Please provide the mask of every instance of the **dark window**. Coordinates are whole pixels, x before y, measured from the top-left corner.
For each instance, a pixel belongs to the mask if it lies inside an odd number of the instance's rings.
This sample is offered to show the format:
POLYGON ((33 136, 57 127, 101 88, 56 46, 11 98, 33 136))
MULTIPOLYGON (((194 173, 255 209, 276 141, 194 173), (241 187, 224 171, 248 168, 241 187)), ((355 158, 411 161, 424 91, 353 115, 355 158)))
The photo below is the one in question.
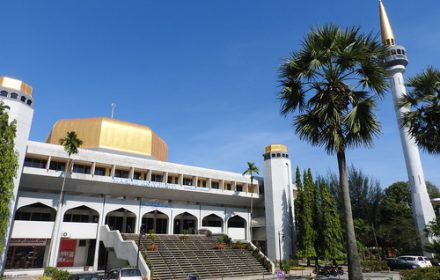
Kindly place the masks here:
POLYGON ((121 276, 124 277, 141 277, 141 274, 139 270, 137 269, 125 269, 121 270, 121 276))
POLYGON ((28 99, 27 101, 27 105, 31 106, 32 104, 32 100, 28 99))
POLYGON ((271 153, 271 157, 274 158, 275 156, 274 152, 272 155, 271 153))
POLYGON ((222 221, 220 220, 210 220, 204 219, 202 222, 202 226, 209 227, 221 227, 222 223, 222 221))
POLYGON ((215 189, 219 189, 219 182, 212 182, 211 184, 211 188, 215 189))
POLYGON ((76 173, 90 174, 91 172, 91 168, 90 166, 75 164, 73 168, 73 172, 76 173))
POLYGON ((26 97, 25 96, 21 96, 20 100, 23 102, 26 102, 26 97))
POLYGON ((59 171, 64 171, 65 169, 65 167, 66 163, 62 162, 51 161, 50 164, 49 169, 59 171))
POLYGON ((183 185, 186 185, 191 186, 193 184, 193 180, 189 178, 183 178, 183 185))
POLYGON ((236 191, 238 192, 242 192, 243 191, 243 187, 241 185, 237 185, 236 187, 236 191))
POLYGON ((397 54, 402 54, 401 50, 399 49, 397 49, 397 54))
POLYGON ((47 161, 45 160, 39 159, 25 158, 24 165, 24 166, 29 167, 38 168, 42 168, 42 169, 46 168, 47 161))
POLYGON ((394 55, 396 55, 396 50, 391 50, 391 54, 394 55))
POLYGON ((143 180, 142 175, 141 177, 141 172, 134 172, 134 177, 133 178, 137 180, 143 180))
POLYGON ((95 171, 94 174, 97 175, 101 176, 105 176, 105 168, 101 167, 95 167, 95 171))
POLYGON ((289 158, 288 154, 286 154, 286 158, 289 158))
POLYGON ((129 176, 129 172, 124 170, 115 170, 115 174, 114 177, 124 178, 128 178, 129 176))
POLYGON ((17 99, 18 95, 18 94, 14 92, 10 94, 10 97, 14 99, 17 99))
POLYGON ((0 95, 4 97, 7 97, 8 93, 8 92, 3 90, 3 91, 0 92, 0 95))
POLYGON ((79 240, 78 246, 81 247, 85 247, 86 245, 86 240, 82 239, 83 240, 79 240))
POLYGON ((280 153, 277 153, 277 156, 278 158, 282 156, 281 155, 280 153))
POLYGON ((163 180, 163 176, 161 175, 156 174, 152 174, 151 177, 151 181, 158 182, 162 182, 163 180))

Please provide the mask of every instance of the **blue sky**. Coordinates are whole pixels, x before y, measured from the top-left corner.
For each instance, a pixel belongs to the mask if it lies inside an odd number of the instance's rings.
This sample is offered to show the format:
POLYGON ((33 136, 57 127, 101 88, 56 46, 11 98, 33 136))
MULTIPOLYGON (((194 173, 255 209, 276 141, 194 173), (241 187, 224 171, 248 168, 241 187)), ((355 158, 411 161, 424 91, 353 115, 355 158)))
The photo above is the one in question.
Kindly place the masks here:
MULTIPOLYGON (((169 144, 169 161, 217 169, 242 172, 247 161, 253 161, 262 169, 262 155, 265 145, 272 143, 287 144, 293 165, 312 169, 315 174, 325 174, 330 170, 337 172, 336 156, 327 155, 324 150, 299 140, 291 127, 291 118, 284 118, 279 115, 280 103, 277 99, 279 89, 277 68, 292 51, 299 49, 302 40, 312 26, 334 23, 344 26, 358 25, 366 32, 379 32, 378 1, 326 0, 304 1, 217 0, 207 1, 100 1, 94 0, 46 1, 2 0, 2 20, 0 52, 0 75, 22 79, 34 87, 35 114, 31 135, 31 140, 44 141, 52 125, 59 119, 110 116, 112 101, 117 103, 115 118, 150 126, 169 144)), ((440 67, 440 32, 439 1, 384 0, 399 45, 407 47, 410 61, 406 75, 412 75, 435 63, 440 67)), ((347 151, 347 160, 378 180, 385 187, 394 181, 407 179, 406 171, 391 97, 389 93, 379 105, 377 113, 382 125, 382 134, 371 149, 355 149, 347 151)), ((426 178, 440 187, 439 157, 421 153, 426 178)))

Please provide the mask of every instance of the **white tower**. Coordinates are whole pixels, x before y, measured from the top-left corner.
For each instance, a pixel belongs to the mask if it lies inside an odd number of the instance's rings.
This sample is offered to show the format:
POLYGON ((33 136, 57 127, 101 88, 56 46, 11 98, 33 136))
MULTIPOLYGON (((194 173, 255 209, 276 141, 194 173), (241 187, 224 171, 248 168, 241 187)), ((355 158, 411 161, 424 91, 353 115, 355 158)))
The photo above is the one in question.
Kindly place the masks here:
POLYGON ((9 107, 8 113, 9 115, 9 121, 16 120, 17 124, 16 123, 17 128, 15 142, 15 149, 18 154, 18 163, 19 165, 16 176, 14 180, 14 189, 13 193, 14 197, 10 203, 10 217, 8 223, 8 229, 6 239, 5 249, 0 258, 0 272, 2 273, 4 269, 6 258, 7 248, 12 230, 12 220, 14 215, 16 199, 21 175, 26 152, 27 143, 32 122, 33 114, 32 101, 32 87, 21 81, 6 77, 0 77, 0 100, 9 107))
POLYGON ((278 144, 266 146, 264 156, 264 192, 265 206, 266 224, 267 256, 273 261, 285 260, 293 257, 294 247, 294 207, 291 168, 291 162, 289 158, 286 146, 278 144))
MULTIPOLYGON (((409 134, 408 129, 400 125, 403 113, 407 112, 408 108, 400 108, 397 104, 398 100, 404 95, 406 95, 406 89, 404 83, 403 74, 406 68, 408 61, 405 48, 401 46, 395 45, 395 40, 387 14, 381 0, 379 1, 381 32, 383 43, 389 47, 390 54, 385 58, 386 68, 390 78, 394 99, 395 109, 400 130, 400 136, 406 164, 409 184, 411 189, 412 199, 412 208, 414 217, 423 246, 428 241, 425 236, 424 229, 429 222, 435 219, 435 213, 428 194, 418 148, 413 139, 409 134)), ((429 257, 430 253, 424 252, 429 257)))

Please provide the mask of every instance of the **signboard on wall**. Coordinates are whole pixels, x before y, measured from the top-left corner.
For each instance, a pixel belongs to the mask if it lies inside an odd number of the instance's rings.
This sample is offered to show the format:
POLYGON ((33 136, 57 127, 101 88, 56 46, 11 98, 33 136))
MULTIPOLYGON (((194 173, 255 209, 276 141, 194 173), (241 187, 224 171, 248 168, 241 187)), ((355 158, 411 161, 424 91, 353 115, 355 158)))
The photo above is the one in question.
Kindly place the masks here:
POLYGON ((74 264, 74 260, 77 242, 77 240, 67 239, 62 239, 60 243, 60 249, 58 257, 57 266, 60 267, 72 267, 74 264))

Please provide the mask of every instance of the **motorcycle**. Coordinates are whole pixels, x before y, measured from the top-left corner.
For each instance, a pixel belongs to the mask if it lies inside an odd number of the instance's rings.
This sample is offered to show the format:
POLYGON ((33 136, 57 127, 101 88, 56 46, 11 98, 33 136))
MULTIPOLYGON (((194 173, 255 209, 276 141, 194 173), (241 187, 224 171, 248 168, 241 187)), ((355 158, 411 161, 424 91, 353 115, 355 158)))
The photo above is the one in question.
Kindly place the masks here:
POLYGON ((344 273, 343 267, 331 265, 327 265, 323 266, 317 265, 313 271, 314 274, 318 275, 322 275, 327 277, 332 276, 343 275, 344 273))

